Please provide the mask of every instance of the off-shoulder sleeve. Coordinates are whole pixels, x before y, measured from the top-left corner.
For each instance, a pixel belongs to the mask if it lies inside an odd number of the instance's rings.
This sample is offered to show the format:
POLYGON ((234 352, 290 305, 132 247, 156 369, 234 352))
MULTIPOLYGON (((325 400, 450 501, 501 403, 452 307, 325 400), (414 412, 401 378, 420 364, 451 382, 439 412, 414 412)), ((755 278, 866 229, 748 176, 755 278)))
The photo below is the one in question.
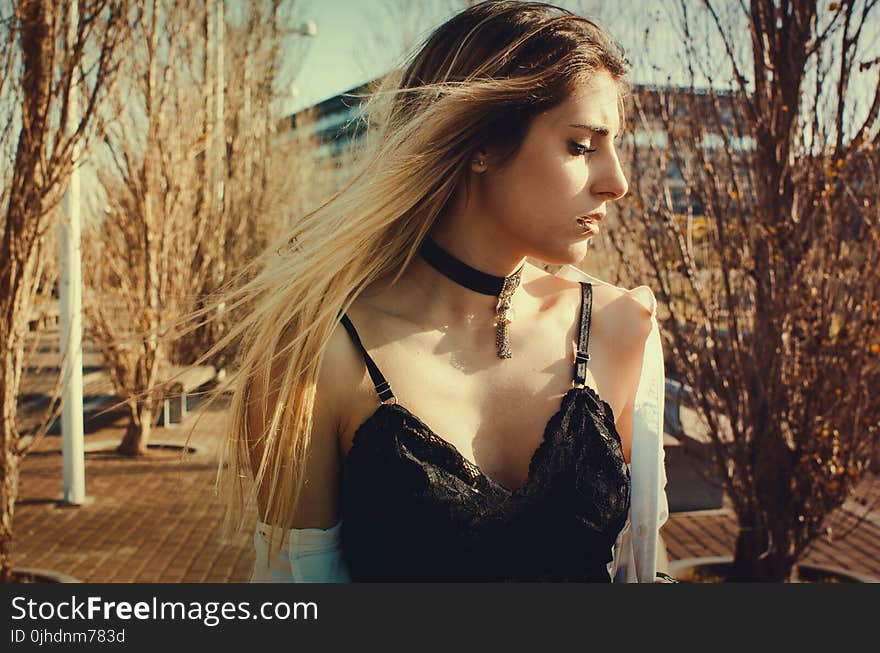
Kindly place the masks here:
POLYGON ((634 402, 633 435, 631 462, 632 476, 631 537, 636 576, 639 582, 653 583, 655 579, 659 530, 668 519, 669 513, 666 492, 665 453, 663 447, 663 423, 665 395, 665 374, 662 344, 656 314, 656 299, 648 287, 642 286, 650 294, 651 327, 646 343, 641 374, 634 402))
POLYGON ((274 583, 297 582, 336 583, 351 582, 343 557, 341 546, 341 521, 329 529, 312 528, 290 529, 284 532, 280 549, 273 551, 272 559, 266 565, 269 555, 269 525, 258 520, 253 539, 256 555, 255 564, 250 582, 255 583, 269 582, 274 583))

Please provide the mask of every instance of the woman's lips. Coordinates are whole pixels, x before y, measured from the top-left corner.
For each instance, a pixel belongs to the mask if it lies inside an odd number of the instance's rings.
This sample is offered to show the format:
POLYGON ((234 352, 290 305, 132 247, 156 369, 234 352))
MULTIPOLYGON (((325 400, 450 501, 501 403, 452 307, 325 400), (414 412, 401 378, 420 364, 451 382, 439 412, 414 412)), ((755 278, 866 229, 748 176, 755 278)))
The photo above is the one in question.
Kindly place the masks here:
POLYGON ((600 219, 601 221, 601 216, 581 216, 576 220, 584 231, 591 231, 598 234, 598 223, 600 219))

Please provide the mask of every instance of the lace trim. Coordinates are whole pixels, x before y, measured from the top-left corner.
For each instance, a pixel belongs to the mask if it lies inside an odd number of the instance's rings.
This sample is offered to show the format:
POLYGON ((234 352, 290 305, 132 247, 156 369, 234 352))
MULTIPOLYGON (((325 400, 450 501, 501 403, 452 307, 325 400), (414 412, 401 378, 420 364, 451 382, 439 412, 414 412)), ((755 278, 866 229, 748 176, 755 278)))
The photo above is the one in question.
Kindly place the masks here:
MULTIPOLYGON (((380 429, 371 428, 374 422, 381 419, 380 413, 387 411, 398 412, 413 422, 420 428, 408 431, 428 440, 432 444, 446 451, 469 475, 468 483, 474 484, 483 479, 511 493, 516 493, 524 488, 511 489, 487 476, 480 468, 463 455, 455 445, 439 435, 416 414, 399 402, 393 403, 381 403, 377 408, 358 428, 353 437, 352 445, 346 457, 346 461, 357 447, 368 437, 376 437, 370 434, 380 429)), ((607 440, 611 440, 609 433, 613 435, 618 444, 622 449, 622 442, 614 424, 613 409, 592 387, 584 385, 569 389, 563 397, 559 408, 548 421, 541 441, 530 459, 527 479, 524 485, 527 485, 537 469, 537 464, 546 449, 550 440, 565 412, 569 401, 582 392, 591 397, 600 409, 599 414, 606 426, 607 432, 600 431, 600 435, 607 440)))
POLYGON ((351 468, 362 454, 367 454, 367 467, 376 466, 377 461, 408 458, 412 464, 405 468, 365 469, 356 476, 366 482, 369 477, 398 473, 406 469, 417 475, 399 482, 407 486, 407 494, 437 498, 452 491, 459 495, 465 486, 471 496, 481 496, 487 501, 496 500, 500 507, 514 499, 516 503, 536 502, 556 475, 575 471, 575 488, 586 504, 596 503, 583 520, 595 530, 602 531, 609 527, 615 538, 628 517, 630 494, 630 471, 623 455, 621 439, 615 428, 613 410, 590 386, 570 389, 563 398, 560 408, 548 421, 541 442, 530 460, 528 477, 521 487, 511 490, 487 476, 452 444, 438 435, 416 415, 401 404, 381 405, 358 429, 345 460, 346 478, 350 477, 351 468), (461 485, 442 481, 437 469, 461 481, 461 485), (390 456, 376 454, 389 447, 394 453, 390 456))

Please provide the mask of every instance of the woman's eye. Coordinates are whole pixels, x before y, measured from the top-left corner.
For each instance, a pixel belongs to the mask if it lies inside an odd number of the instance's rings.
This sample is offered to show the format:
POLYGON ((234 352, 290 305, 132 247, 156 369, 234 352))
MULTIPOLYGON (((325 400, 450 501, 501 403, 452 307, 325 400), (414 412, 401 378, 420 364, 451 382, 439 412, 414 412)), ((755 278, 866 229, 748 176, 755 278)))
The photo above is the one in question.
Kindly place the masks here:
POLYGON ((579 143, 575 141, 570 141, 570 147, 573 154, 578 155, 582 155, 595 152, 597 150, 594 148, 590 148, 583 144, 579 143))

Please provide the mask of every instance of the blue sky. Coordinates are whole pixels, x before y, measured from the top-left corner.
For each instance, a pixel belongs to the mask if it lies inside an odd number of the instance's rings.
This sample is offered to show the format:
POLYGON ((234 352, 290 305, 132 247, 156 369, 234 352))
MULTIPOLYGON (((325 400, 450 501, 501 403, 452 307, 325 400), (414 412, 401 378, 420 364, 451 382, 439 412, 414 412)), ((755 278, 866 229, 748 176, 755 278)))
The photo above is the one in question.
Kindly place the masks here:
POLYGON ((463 8, 467 3, 441 0, 413 0, 409 2, 390 0, 302 0, 298 13, 302 18, 314 20, 318 29, 317 35, 308 39, 305 57, 295 83, 298 93, 292 103, 293 108, 309 106, 382 74, 402 58, 406 48, 404 31, 409 31, 425 37, 434 28, 455 13, 455 7, 463 8))

